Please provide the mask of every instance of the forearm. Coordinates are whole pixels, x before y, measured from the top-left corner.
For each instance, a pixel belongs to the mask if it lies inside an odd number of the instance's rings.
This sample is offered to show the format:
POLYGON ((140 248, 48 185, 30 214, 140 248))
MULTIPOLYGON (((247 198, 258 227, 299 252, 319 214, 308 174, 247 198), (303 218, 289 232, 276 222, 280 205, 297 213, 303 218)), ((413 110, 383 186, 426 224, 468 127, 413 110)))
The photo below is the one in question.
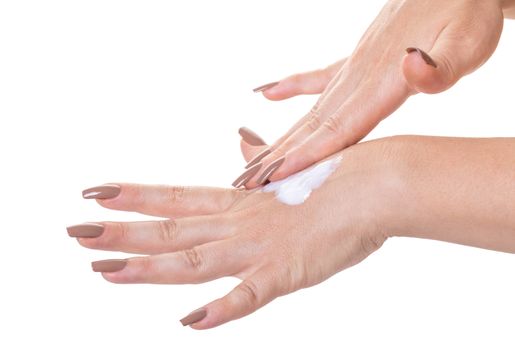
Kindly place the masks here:
POLYGON ((402 187, 397 200, 399 214, 394 229, 393 235, 433 239, 515 253, 515 138, 500 138, 482 139, 404 136, 396 139, 399 143, 404 144, 400 171, 402 187))

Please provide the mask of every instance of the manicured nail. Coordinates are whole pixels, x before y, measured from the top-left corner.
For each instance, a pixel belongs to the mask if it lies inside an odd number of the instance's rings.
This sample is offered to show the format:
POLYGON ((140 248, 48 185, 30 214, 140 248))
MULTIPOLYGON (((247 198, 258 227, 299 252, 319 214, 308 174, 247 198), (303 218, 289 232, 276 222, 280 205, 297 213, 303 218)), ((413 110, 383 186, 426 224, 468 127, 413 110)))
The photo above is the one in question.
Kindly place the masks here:
POLYGON ((258 163, 248 169, 235 180, 231 185, 237 188, 243 186, 258 172, 262 165, 262 163, 258 163))
POLYGON ((115 197, 119 194, 121 190, 120 186, 116 185, 101 185, 103 186, 98 186, 85 189, 82 193, 83 198, 88 199, 110 199, 115 197))
POLYGON ((125 267, 127 263, 127 259, 108 259, 110 260, 105 260, 95 261, 91 263, 93 271, 98 272, 115 272, 121 270, 125 267))
POLYGON ((245 142, 253 146, 267 145, 266 144, 266 142, 254 132, 248 128, 246 127, 241 127, 238 132, 241 136, 245 142))
POLYGON ((423 59, 427 64, 432 66, 435 68, 437 68, 437 66, 435 62, 433 60, 427 53, 422 50, 418 48, 412 47, 410 47, 406 49, 407 54, 415 51, 419 53, 423 59))
POLYGON ((205 318, 206 314, 207 316, 207 311, 204 309, 199 309, 192 312, 185 317, 180 320, 183 326, 187 326, 196 322, 200 321, 205 318))
POLYGON ((100 236, 104 230, 104 226, 100 224, 92 223, 87 223, 83 224, 69 226, 66 228, 68 233, 70 237, 86 237, 91 238, 100 236))
POLYGON ((277 81, 275 82, 269 83, 258 87, 253 89, 253 92, 261 92, 271 88, 279 84, 279 81, 277 81))
POLYGON ((268 147, 268 148, 264 150, 258 154, 253 158, 249 161, 245 167, 247 169, 253 166, 258 163, 265 157, 269 154, 271 153, 271 147, 268 147))
POLYGON ((258 177, 257 183, 261 185, 265 183, 272 174, 281 166, 285 159, 284 155, 283 157, 280 158, 271 163, 263 172, 259 178, 258 177))

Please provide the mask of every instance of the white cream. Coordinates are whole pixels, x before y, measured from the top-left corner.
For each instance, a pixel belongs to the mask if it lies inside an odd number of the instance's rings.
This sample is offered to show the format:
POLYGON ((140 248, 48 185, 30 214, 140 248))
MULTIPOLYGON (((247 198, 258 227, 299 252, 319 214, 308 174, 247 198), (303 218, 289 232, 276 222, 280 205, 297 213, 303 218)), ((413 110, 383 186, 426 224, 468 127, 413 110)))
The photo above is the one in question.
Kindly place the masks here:
POLYGON ((272 182, 263 187, 262 192, 275 192, 276 198, 281 202, 290 205, 298 205, 303 203, 310 195, 313 190, 319 188, 329 176, 336 169, 342 158, 342 155, 338 156, 291 175, 284 179, 272 182))

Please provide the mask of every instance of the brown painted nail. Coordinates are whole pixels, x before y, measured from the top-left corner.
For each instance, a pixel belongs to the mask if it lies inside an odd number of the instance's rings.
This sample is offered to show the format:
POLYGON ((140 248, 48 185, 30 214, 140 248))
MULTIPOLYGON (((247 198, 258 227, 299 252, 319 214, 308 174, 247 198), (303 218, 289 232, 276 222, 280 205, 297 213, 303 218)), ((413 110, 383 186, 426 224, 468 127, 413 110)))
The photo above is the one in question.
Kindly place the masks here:
POLYGON ((253 89, 253 92, 261 92, 271 88, 279 84, 279 81, 277 81, 275 82, 269 83, 258 87, 253 89))
POLYGON ((83 198, 88 199, 110 199, 115 197, 119 194, 121 190, 120 186, 116 185, 101 185, 103 186, 98 186, 85 189, 82 193, 83 198))
POLYGON ((67 231, 70 237, 85 237, 92 238, 100 236, 104 230, 104 226, 100 224, 92 223, 87 223, 83 224, 69 226, 67 227, 67 231))
POLYGON ((127 263, 127 259, 108 259, 110 260, 105 260, 95 261, 91 263, 93 271, 98 272, 115 272, 121 270, 125 267, 127 263))
POLYGON ((237 188, 243 186, 258 172, 262 165, 262 163, 258 163, 251 167, 238 177, 231 185, 237 188))
POLYGON ((241 127, 238 132, 241 136, 245 142, 253 146, 267 145, 266 144, 266 142, 259 136, 254 132, 248 128, 246 127, 241 127))
POLYGON ((432 66, 435 68, 437 68, 437 66, 433 59, 425 52, 422 50, 418 48, 412 47, 410 47, 406 49, 407 54, 415 51, 419 53, 423 59, 427 64, 432 66))
POLYGON ((204 309, 199 309, 192 312, 185 317, 180 320, 183 326, 187 326, 196 322, 200 321, 205 318, 206 314, 207 316, 207 311, 204 309))
POLYGON ((257 183, 261 185, 265 183, 272 174, 281 166, 285 159, 284 155, 283 157, 280 158, 271 163, 263 172, 259 178, 258 177, 257 183))
POLYGON ((265 157, 269 154, 271 153, 271 147, 270 147, 268 148, 267 148, 258 154, 253 158, 249 161, 245 167, 247 169, 253 166, 258 163, 265 157))

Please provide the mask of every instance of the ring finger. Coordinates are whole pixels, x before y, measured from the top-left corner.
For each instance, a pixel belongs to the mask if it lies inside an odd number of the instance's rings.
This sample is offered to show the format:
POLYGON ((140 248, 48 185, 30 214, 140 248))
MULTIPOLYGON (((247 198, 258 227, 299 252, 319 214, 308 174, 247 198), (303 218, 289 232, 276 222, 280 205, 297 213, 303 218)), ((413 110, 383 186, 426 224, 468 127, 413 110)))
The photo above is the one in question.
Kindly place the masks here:
POLYGON ((106 260, 93 262, 92 266, 95 272, 102 272, 103 277, 112 283, 135 283, 176 284, 201 283, 227 276, 235 275, 245 269, 252 261, 249 257, 250 250, 245 248, 241 243, 233 238, 210 242, 177 252, 138 257, 121 260, 106 260))

